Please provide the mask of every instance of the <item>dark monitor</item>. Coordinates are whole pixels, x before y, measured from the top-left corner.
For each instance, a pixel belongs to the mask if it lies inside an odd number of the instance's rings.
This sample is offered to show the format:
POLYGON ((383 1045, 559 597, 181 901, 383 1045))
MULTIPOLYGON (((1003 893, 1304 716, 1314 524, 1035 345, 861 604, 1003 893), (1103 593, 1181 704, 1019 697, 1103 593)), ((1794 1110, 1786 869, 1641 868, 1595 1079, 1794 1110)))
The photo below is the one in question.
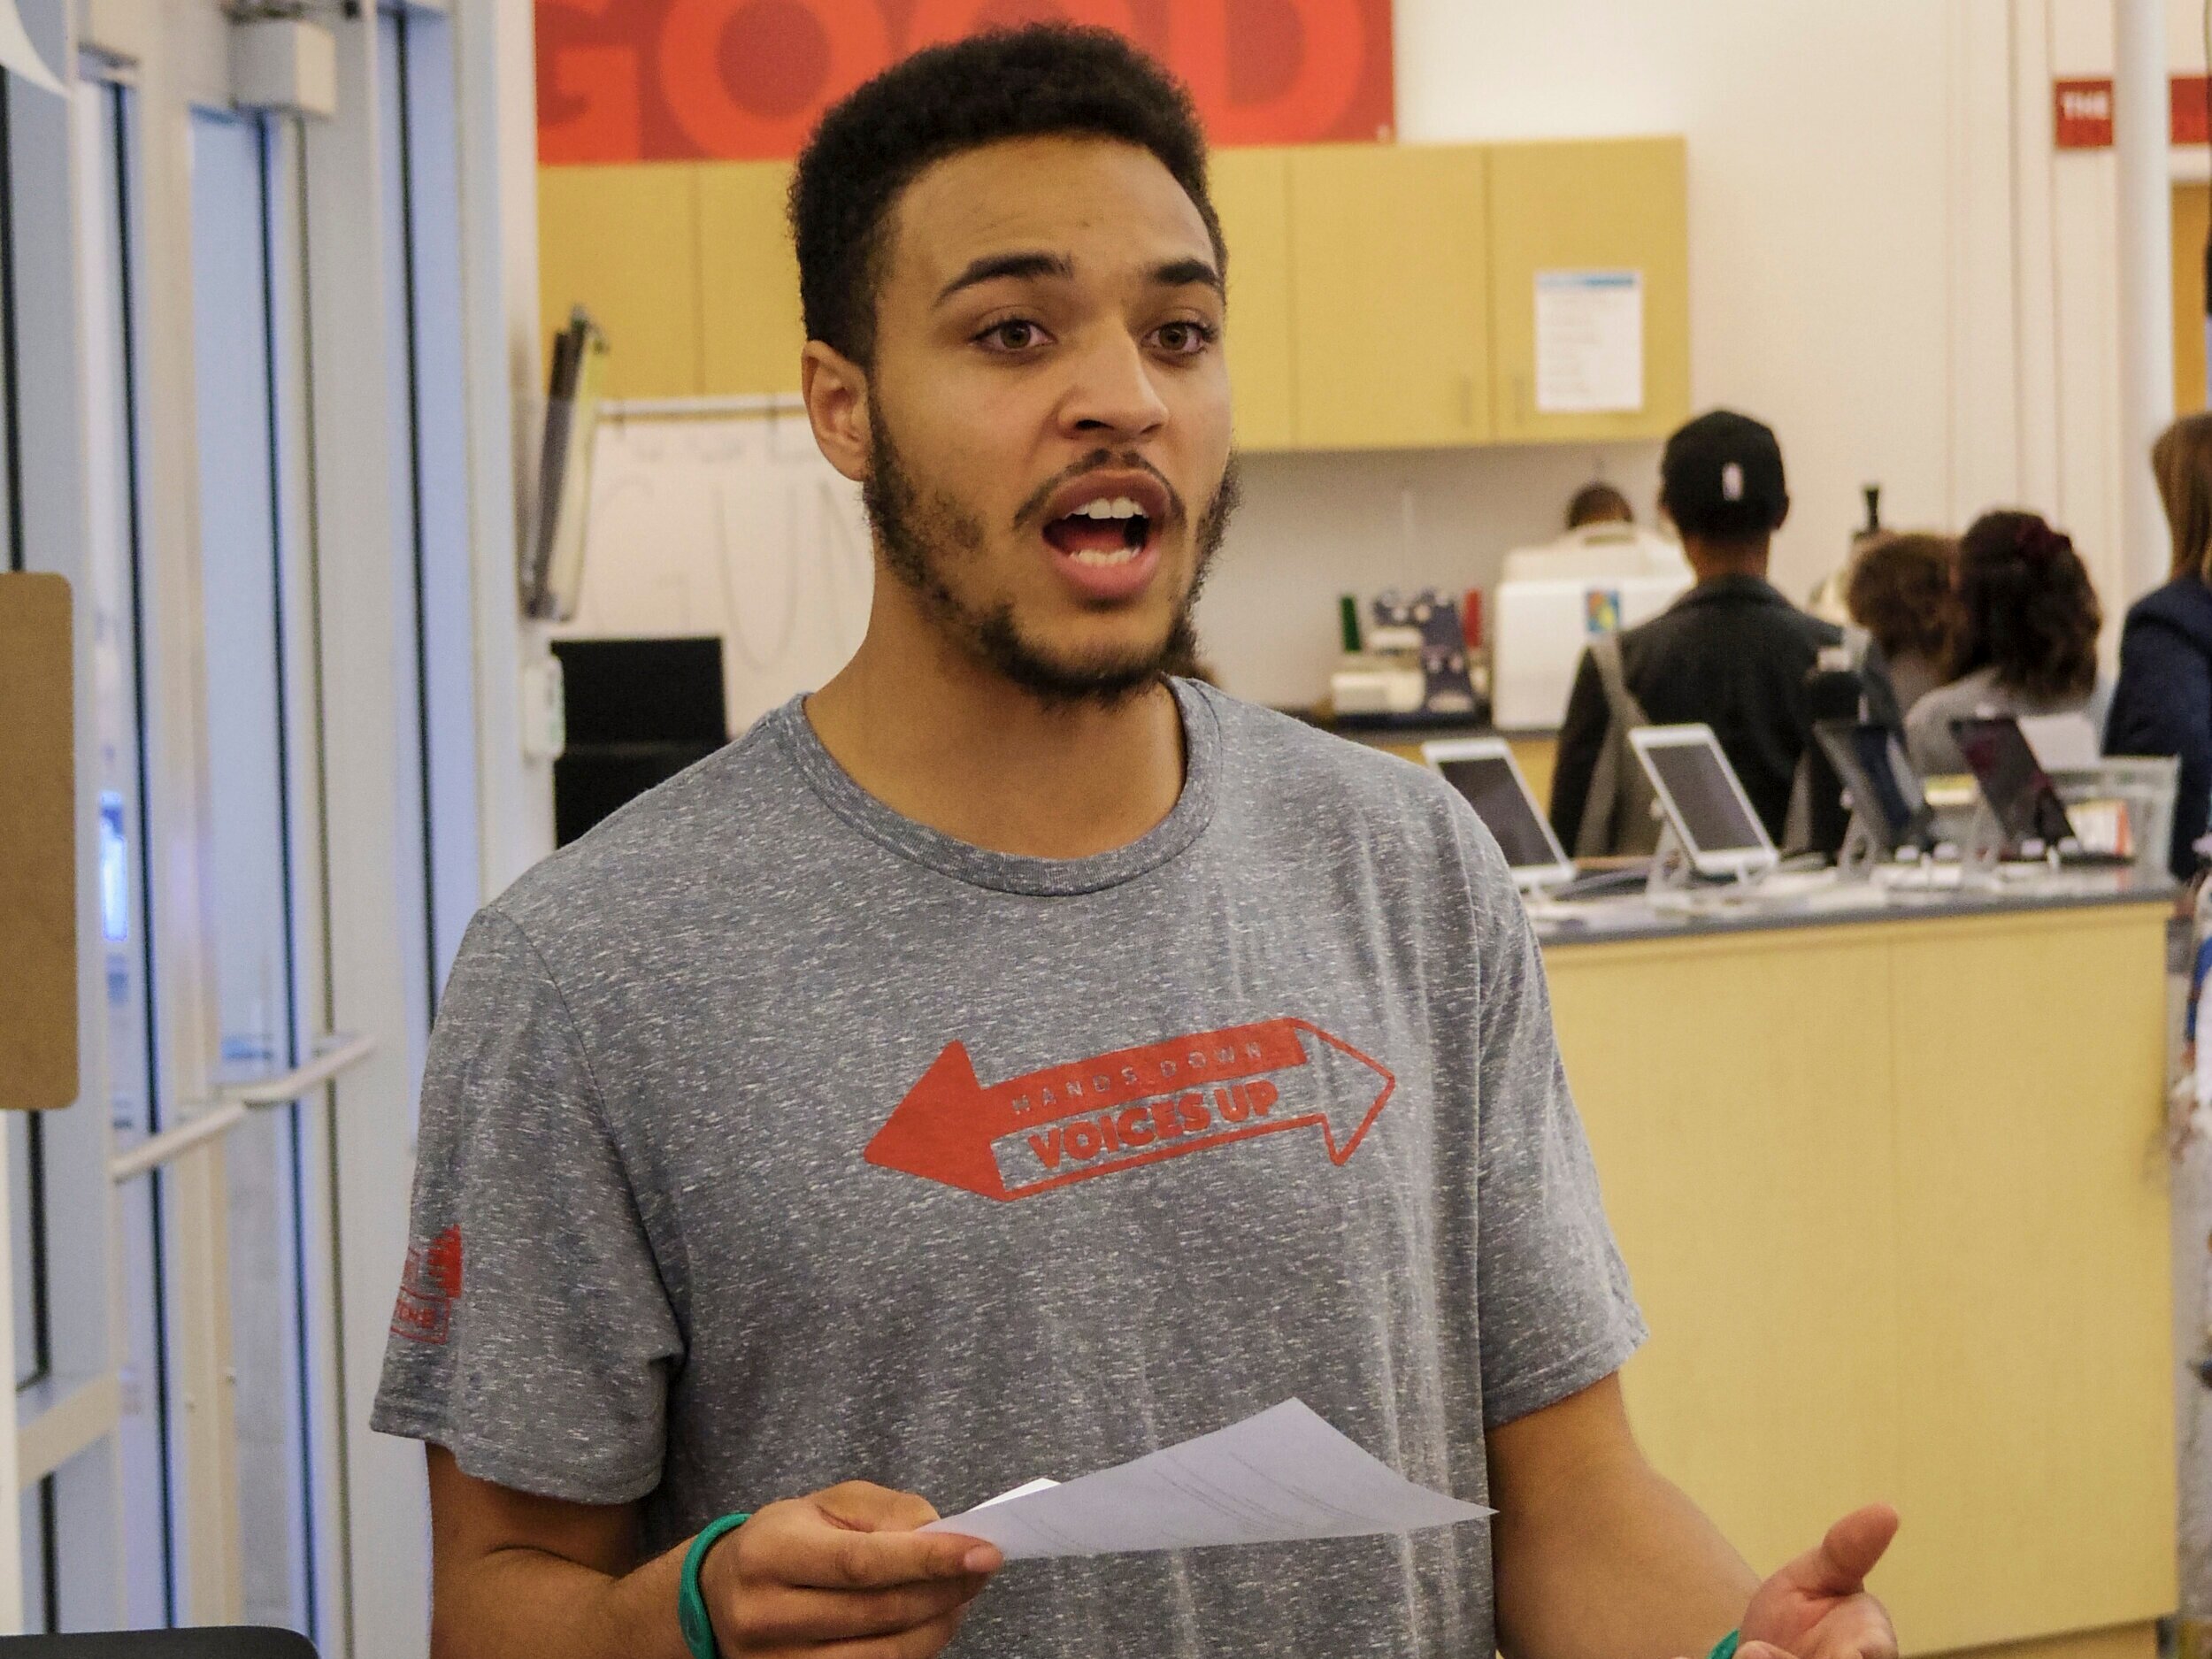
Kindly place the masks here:
POLYGON ((1953 719, 1950 729, 2008 842, 2016 847, 2032 841, 2054 849, 2074 841, 2073 827, 2053 783, 2041 766, 2014 717, 2002 716, 1953 719))
POLYGON ((727 741, 720 641, 711 637, 645 639, 563 639, 551 647, 562 667, 566 744, 553 770, 556 841, 565 847, 628 802, 714 752, 727 741))
POLYGON ((1855 811, 1886 855, 1904 847, 1930 848, 1933 843, 1933 815, 1925 800, 1919 780, 1891 728, 1873 722, 1820 721, 1815 726, 1816 736, 1849 795, 1855 811))
POLYGON ((718 636, 652 638, 568 638, 553 641, 551 650, 561 664, 566 739, 572 749, 621 744, 680 742, 719 744, 727 740, 721 641, 718 636))

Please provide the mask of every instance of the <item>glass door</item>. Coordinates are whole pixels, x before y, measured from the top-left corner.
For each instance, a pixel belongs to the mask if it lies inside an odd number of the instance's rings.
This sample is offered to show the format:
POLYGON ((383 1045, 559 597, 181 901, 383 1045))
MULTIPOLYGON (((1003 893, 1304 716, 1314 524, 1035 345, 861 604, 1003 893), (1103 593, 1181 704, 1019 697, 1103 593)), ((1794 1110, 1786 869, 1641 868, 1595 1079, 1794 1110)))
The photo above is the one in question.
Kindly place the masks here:
MULTIPOLYGON (((85 81, 73 88, 73 116, 85 187, 78 205, 88 518, 84 607, 93 633, 93 717, 99 805, 98 856, 108 1110, 118 1147, 146 1139, 165 1126, 151 995, 155 920, 149 900, 144 674, 148 647, 142 586, 141 291, 135 220, 139 202, 134 96, 123 86, 85 81)), ((177 1468, 172 1435, 165 1177, 158 1173, 116 1191, 123 1307, 117 1440, 122 1487, 134 1500, 122 1506, 123 1607, 132 1626, 165 1625, 177 1618, 177 1468)))
MULTIPOLYGON (((130 88, 88 81, 73 90, 74 141, 85 162, 78 218, 88 506, 86 604, 93 641, 107 1103, 119 1156, 214 1110, 229 1087, 288 1071, 312 1058, 316 878, 302 826, 312 823, 314 718, 308 623, 296 131, 275 118, 191 110, 163 142, 183 142, 189 202, 149 205, 142 194, 146 135, 130 88), (188 421, 194 513, 150 536, 145 430, 165 391, 188 421), (189 277, 189 354, 150 342, 144 326, 147 241, 166 227, 189 277), (181 661, 197 664, 198 708, 149 707, 150 690, 181 661), (211 1065, 182 1064, 163 1050, 196 1017, 212 1023, 211 1065), (190 787, 165 797, 153 780, 156 759, 190 787), (197 749, 186 769, 158 743, 197 749)), ((332 1280, 317 1094, 250 1113, 226 1135, 116 1187, 121 1343, 115 1450, 123 1494, 120 1575, 126 1620, 141 1628, 230 1617, 317 1633, 327 1609, 336 1429, 326 1351, 332 1280)), ((27 1585, 38 1584, 35 1549, 54 1530, 36 1525, 27 1535, 27 1585)), ((18 1352, 19 1374, 40 1363, 38 1321, 18 1352)), ((41 1307, 35 1273, 17 1286, 18 1307, 41 1307)))
MULTIPOLYGON (((269 116, 194 111, 191 117, 191 227, 201 618, 205 691, 205 892, 223 1084, 290 1071, 309 1058, 302 1002, 301 859, 295 833, 296 736, 302 677, 288 618, 296 614, 299 578, 288 503, 288 430, 297 418, 279 363, 285 311, 296 309, 297 264, 282 257, 293 200, 276 187, 280 154, 296 140, 288 124, 269 116)), ((245 1617, 311 1632, 316 1625, 316 1530, 319 1504, 310 1306, 320 1286, 309 1241, 310 1191, 302 1109, 297 1102, 250 1115, 226 1138, 227 1256, 238 1539, 245 1617)))

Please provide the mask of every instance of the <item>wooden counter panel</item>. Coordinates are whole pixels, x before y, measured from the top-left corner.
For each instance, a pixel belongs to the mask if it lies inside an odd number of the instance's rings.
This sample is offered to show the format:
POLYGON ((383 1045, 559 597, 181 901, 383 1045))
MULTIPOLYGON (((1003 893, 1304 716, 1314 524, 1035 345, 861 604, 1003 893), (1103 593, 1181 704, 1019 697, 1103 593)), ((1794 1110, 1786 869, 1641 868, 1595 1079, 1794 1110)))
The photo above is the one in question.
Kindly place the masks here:
POLYGON ((1916 1609, 1915 1640, 1944 1648, 2119 1623, 2172 1610, 2177 1600, 2167 1162, 2161 1149, 2164 1001, 2159 915, 2124 912, 2093 925, 1981 929, 1954 939, 1938 931, 1901 939, 1893 956, 1901 1258, 1914 1270, 1901 1281, 1901 1369, 1916 1402, 1903 1420, 1901 1506, 1913 1517, 1916 1547, 1901 1555, 1893 1593, 1916 1609))
POLYGON ((1653 1460, 1704 1504, 1763 1572, 1806 1546, 1844 1509, 1875 1497, 1896 1501, 1907 1524, 1876 1585, 1895 1610, 1907 1652, 1927 1653, 2143 1621, 2174 1606, 2174 1482, 2164 1169, 2154 1152, 2162 1074, 2162 909, 2145 905, 1554 948, 1546 953, 1563 1048, 1621 1241, 1655 1336, 1624 1373, 1632 1412, 1653 1460))
POLYGON ((1756 949, 1690 947, 1661 965, 1631 954, 1605 960, 1602 947, 1555 954, 1549 964, 1562 1045, 1615 1225, 1654 1336, 1624 1376, 1637 1431, 1657 1465, 1692 1493, 1763 1574, 1806 1547, 1847 1508, 1897 1488, 1896 1239, 1885 941, 1803 934, 1756 936, 1756 949), (1837 1010, 1833 1020, 1809 1027, 1801 1012, 1810 1002, 1837 1010))

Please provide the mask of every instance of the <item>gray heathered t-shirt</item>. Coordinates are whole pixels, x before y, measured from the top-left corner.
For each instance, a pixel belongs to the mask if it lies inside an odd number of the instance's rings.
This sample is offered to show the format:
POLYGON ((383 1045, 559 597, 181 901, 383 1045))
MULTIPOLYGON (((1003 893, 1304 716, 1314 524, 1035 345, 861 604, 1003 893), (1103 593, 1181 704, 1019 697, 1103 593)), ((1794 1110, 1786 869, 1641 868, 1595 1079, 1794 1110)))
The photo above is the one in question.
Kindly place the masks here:
MULTIPOLYGON (((1537 948, 1495 845, 1461 799, 1425 771, 1179 681, 1188 769, 1177 807, 1140 841, 1090 859, 1056 861, 980 851, 896 815, 861 790, 826 754, 796 701, 537 868, 475 918, 445 991, 425 1077, 411 1248, 373 1426, 445 1445, 468 1472, 516 1489, 595 1504, 641 1499, 647 1547, 662 1549, 715 1516, 858 1478, 920 1493, 948 1514, 1040 1475, 1067 1479, 1217 1428, 1294 1394, 1409 1479, 1473 1501, 1486 1497, 1485 1432, 1617 1371, 1643 1335, 1559 1063, 1537 948)), ((1464 1656, 1494 1651, 1489 1534, 1479 1524, 1413 1536, 1010 1565, 978 1603, 949 1652, 976 1659, 1108 1655, 1464 1656)))

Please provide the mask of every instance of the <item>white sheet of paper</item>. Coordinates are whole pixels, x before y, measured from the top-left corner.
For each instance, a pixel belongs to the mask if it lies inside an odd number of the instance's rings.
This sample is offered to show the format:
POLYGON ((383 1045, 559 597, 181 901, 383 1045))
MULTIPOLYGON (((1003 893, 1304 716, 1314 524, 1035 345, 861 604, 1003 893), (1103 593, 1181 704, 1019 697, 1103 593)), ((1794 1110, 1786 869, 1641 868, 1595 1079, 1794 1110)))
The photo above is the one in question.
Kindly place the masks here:
POLYGON ((1643 355, 1644 297, 1642 272, 1628 270, 1544 270, 1535 274, 1535 402, 1539 413, 1633 412, 1644 407, 1643 355))
POLYGON ((1354 1443, 1294 1398, 1223 1429, 1061 1485, 1036 1481, 962 1514, 943 1518, 922 1529, 980 1538, 997 1546, 1010 1560, 1109 1554, 1404 1532, 1483 1518, 1493 1511, 1412 1484, 1354 1443))

